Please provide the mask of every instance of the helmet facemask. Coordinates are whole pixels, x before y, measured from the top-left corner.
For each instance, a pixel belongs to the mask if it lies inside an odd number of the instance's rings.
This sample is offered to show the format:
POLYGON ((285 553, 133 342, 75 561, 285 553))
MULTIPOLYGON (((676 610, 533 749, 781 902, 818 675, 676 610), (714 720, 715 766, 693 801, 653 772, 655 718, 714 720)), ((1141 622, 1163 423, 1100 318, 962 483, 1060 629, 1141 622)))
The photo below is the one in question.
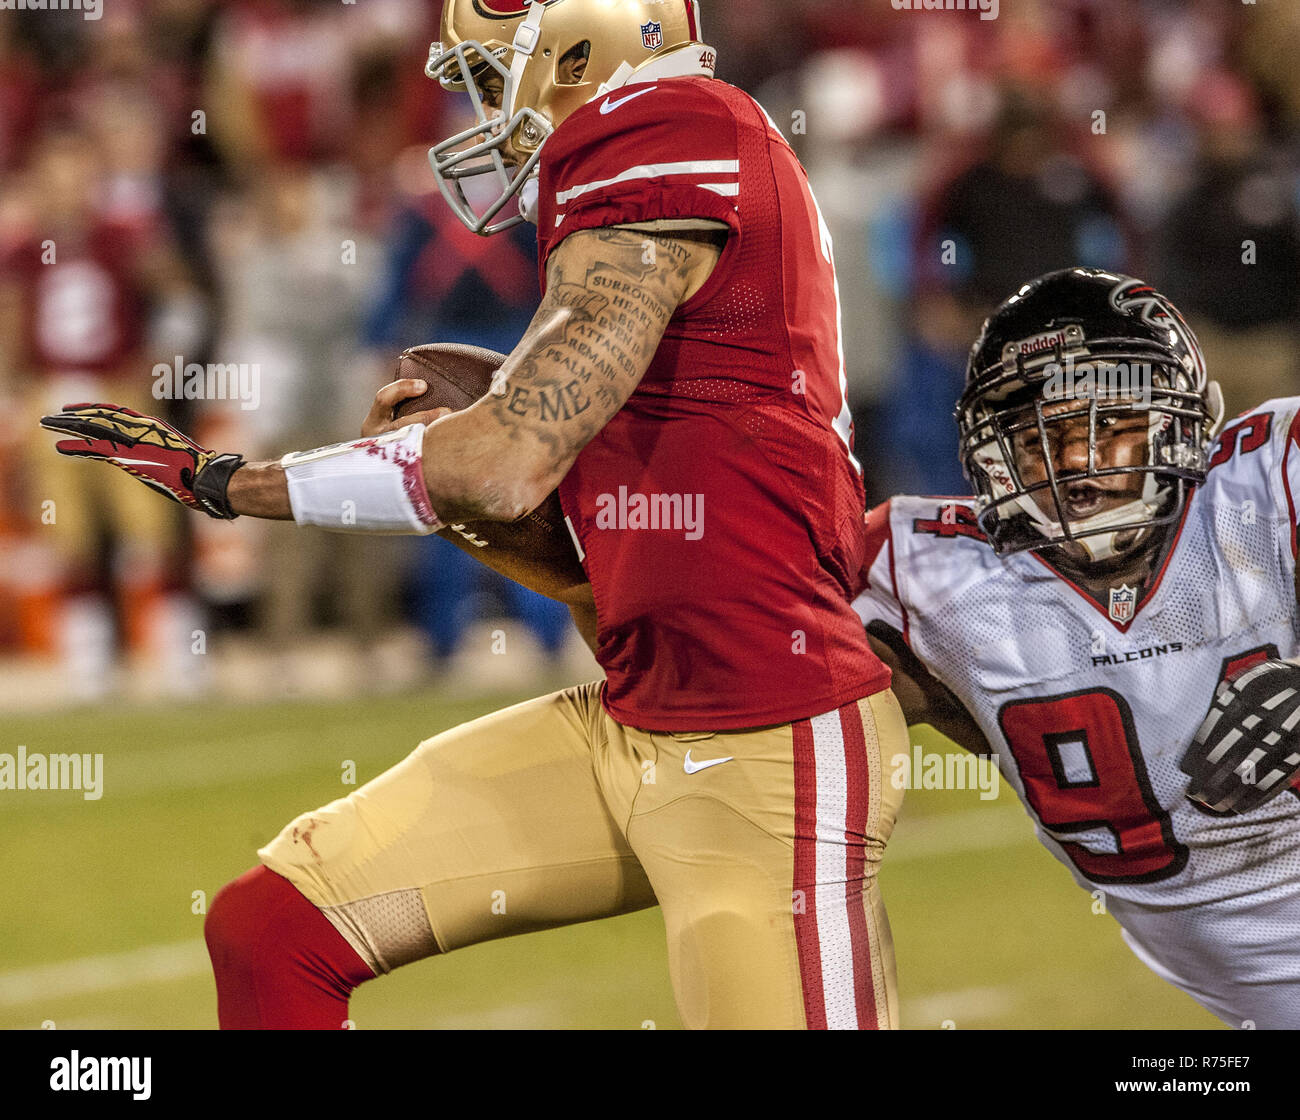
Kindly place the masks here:
POLYGON ((448 90, 468 92, 473 106, 475 123, 431 148, 430 159, 440 189, 460 221, 477 234, 490 235, 536 217, 538 163, 543 143, 568 117, 595 98, 632 81, 712 73, 716 53, 699 42, 699 18, 696 0, 473 0, 444 0, 441 41, 432 48, 425 72, 448 90), (481 177, 494 199, 485 209, 465 183, 481 177), (503 85, 498 108, 484 102, 483 84, 503 85), (500 217, 508 202, 519 197, 521 213, 500 217))
POLYGON ((1191 489, 1205 479, 1208 446, 1222 410, 1216 383, 1203 386, 1203 375, 1134 340, 1112 339, 1083 344, 1081 331, 1067 327, 1048 352, 1028 357, 1008 345, 1000 375, 981 377, 964 395, 958 409, 964 467, 977 492, 977 518, 998 554, 1065 546, 1066 555, 1080 563, 1100 563, 1121 558, 1150 545, 1162 531, 1180 519, 1191 489), (1112 426, 1132 434, 1134 418, 1145 417, 1145 453, 1139 462, 1114 463, 1119 448, 1108 443, 1112 426), (1078 502, 1112 493, 1117 478, 1127 481, 1130 501, 1092 514, 1069 516, 1070 492, 1076 487, 1078 502), (1052 448, 1065 440, 1068 427, 1077 442, 1085 419, 1087 459, 1082 469, 1061 470, 1052 448), (1077 353, 1099 374, 1085 393, 1059 375, 1077 353), (1126 370, 1123 390, 1099 376, 1103 368, 1126 370), (1126 371, 1141 370, 1147 374, 1136 391, 1126 371))
POLYGON ((542 143, 552 130, 551 122, 541 113, 527 105, 515 110, 517 74, 500 60, 509 48, 490 49, 477 41, 467 40, 444 50, 441 43, 433 44, 425 73, 447 90, 468 92, 476 115, 475 123, 431 148, 428 157, 441 193, 459 219, 474 232, 487 237, 525 222, 525 214, 521 211, 495 221, 506 205, 516 198, 533 175, 541 155, 542 143), (465 193, 464 181, 488 175, 498 190, 496 199, 480 214, 465 193), (517 133, 532 151, 518 168, 512 170, 502 155, 505 146, 517 133), (501 108, 492 109, 484 100, 480 82, 491 72, 502 78, 501 108))

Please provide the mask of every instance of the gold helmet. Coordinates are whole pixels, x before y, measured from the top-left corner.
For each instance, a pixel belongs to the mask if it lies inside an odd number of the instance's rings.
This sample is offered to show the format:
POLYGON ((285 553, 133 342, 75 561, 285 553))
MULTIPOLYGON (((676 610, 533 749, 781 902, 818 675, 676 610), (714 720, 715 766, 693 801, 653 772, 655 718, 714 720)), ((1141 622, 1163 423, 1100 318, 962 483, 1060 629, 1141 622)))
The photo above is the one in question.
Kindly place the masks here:
POLYGON ((495 222, 501 210, 534 178, 544 139, 572 112, 595 97, 633 81, 637 72, 658 59, 701 43, 698 0, 444 0, 440 42, 433 43, 425 73, 449 90, 468 92, 474 108, 476 123, 431 148, 429 158, 440 189, 459 219, 474 232, 487 236, 524 222, 527 203, 521 203, 519 213, 495 222), (492 175, 501 191, 497 198, 479 214, 464 193, 464 180, 492 175), (578 80, 565 82, 560 63, 576 52, 587 64, 578 80), (499 106, 485 106, 482 84, 494 73, 503 83, 499 106), (501 154, 508 142, 519 165, 511 170, 501 154))

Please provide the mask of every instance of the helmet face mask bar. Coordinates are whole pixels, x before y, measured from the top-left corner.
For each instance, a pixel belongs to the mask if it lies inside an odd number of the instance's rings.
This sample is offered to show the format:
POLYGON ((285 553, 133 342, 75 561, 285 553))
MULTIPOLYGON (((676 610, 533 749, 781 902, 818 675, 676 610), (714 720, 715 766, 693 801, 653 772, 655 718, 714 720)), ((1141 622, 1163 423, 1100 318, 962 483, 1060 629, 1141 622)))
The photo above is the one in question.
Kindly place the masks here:
POLYGON ((1217 384, 1207 381, 1198 346, 1176 310, 1160 296, 1159 313, 1147 319, 1146 296, 1141 311, 1145 324, 1115 322, 1116 311, 1134 312, 1116 305, 1116 292, 1151 291, 1126 277, 1078 269, 1050 275, 1025 287, 991 317, 973 351, 966 386, 957 411, 963 466, 977 492, 977 522, 999 555, 1068 545, 1071 555, 1096 564, 1129 554, 1180 519, 1192 489, 1205 479, 1208 448, 1223 410, 1217 384), (1088 363, 1088 371, 1141 369, 1147 377, 1137 393, 1129 381, 1121 393, 1088 381, 1086 392, 1062 391, 1058 376, 1077 359, 1088 363), (1141 482, 1124 488, 1131 500, 1093 515, 1070 518, 1065 491, 1083 481, 1099 493, 1112 495, 1115 478, 1141 482), (1109 425, 1145 417, 1145 452, 1140 462, 1113 463, 1109 425), (1084 468, 1062 471, 1053 447, 1069 428, 1078 442, 1085 419, 1087 456, 1084 468), (1045 316, 1031 303, 1045 281, 1050 291, 1036 303, 1058 309, 1065 293, 1066 316, 1045 316), (1111 306, 1090 316, 1099 285, 1111 306), (1104 328, 1106 337, 1086 337, 1092 327, 1104 328))
POLYGON ((521 211, 494 222, 504 207, 514 199, 534 172, 541 155, 541 143, 553 129, 546 117, 526 105, 507 117, 507 111, 515 101, 515 77, 498 59, 505 49, 492 50, 470 39, 443 50, 443 43, 433 43, 425 75, 439 81, 444 89, 468 91, 477 118, 474 124, 429 149, 430 164, 441 193, 458 218, 474 232, 486 237, 514 227, 527 220, 521 211), (497 188, 496 200, 480 214, 465 193, 463 181, 489 175, 497 188), (512 172, 501 154, 505 145, 518 130, 536 145, 522 166, 512 172), (502 79, 501 108, 489 112, 479 82, 490 70, 502 79))
POLYGON ((1000 554, 1074 543, 1081 545, 1091 560, 1101 561, 1132 548, 1150 531, 1178 520, 1189 486, 1204 480, 1204 452, 1188 456, 1181 454, 1182 444, 1169 445, 1163 438, 1176 421, 1198 421, 1198 415, 1184 405, 1153 399, 1151 406, 1127 400, 1104 402, 1095 397, 1049 413, 1053 401, 1032 389, 1035 400, 985 412, 982 419, 973 422, 963 440, 963 455, 980 468, 976 475, 979 525, 1000 554), (1071 520, 1063 491, 1077 482, 1141 476, 1140 495, 1118 508, 1085 519, 1071 520), (1136 464, 1098 467, 1098 443, 1106 438, 1102 422, 1135 417, 1147 416, 1147 462, 1136 464), (1058 469, 1052 443, 1059 429, 1087 421, 1087 463, 1085 469, 1061 473, 1058 469), (1043 479, 1027 481, 1022 465, 1027 455, 1033 455, 1043 479), (1152 457, 1152 443, 1165 446, 1152 457))
POLYGON ((716 54, 701 43, 697 0, 443 0, 440 41, 432 45, 425 72, 446 90, 469 93, 475 122, 430 149, 429 159, 440 190, 459 220, 477 234, 487 236, 536 219, 538 163, 544 142, 567 117, 595 98, 631 82, 702 73, 711 75, 716 54), (485 104, 482 83, 499 78, 502 88, 498 107, 485 104), (466 183, 480 178, 493 201, 485 207, 476 190, 465 191, 466 183), (518 211, 501 216, 508 203, 518 198, 518 211))

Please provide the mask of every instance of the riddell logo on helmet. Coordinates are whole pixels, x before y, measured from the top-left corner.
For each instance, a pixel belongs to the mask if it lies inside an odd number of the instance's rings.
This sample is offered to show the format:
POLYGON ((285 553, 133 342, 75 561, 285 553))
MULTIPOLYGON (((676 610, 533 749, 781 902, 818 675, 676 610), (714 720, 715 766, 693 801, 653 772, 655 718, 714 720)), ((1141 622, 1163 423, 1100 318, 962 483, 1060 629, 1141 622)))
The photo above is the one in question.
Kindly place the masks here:
POLYGON ((1004 463, 1000 459, 988 456, 982 456, 979 461, 980 465, 988 475, 994 486, 1007 493, 1013 493, 1015 489, 1015 484, 1004 463))
POLYGON ((1017 344, 1017 353, 1025 358, 1061 347, 1066 346, 1066 335, 1064 329, 1039 335, 1024 340, 1017 344))

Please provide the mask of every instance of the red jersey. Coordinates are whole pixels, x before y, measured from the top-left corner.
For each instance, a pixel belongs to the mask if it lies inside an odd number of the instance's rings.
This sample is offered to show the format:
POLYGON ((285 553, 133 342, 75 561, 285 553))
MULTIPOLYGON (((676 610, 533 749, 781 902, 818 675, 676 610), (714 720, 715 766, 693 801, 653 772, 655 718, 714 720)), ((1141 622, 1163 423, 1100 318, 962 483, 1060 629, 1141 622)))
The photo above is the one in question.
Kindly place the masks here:
POLYGON ((18 247, 4 264, 3 272, 21 285, 23 295, 21 313, 25 354, 20 357, 26 372, 37 374, 82 373, 101 375, 118 374, 143 346, 146 321, 146 297, 134 273, 140 250, 140 236, 116 224, 97 222, 80 238, 54 238, 52 247, 37 237, 18 247))
POLYGON ((865 550, 863 484, 852 456, 830 238, 797 158, 760 106, 742 91, 712 78, 678 77, 626 86, 577 110, 547 141, 540 164, 539 239, 543 288, 549 252, 575 230, 660 220, 711 218, 730 227, 729 244, 702 290, 676 311, 648 371, 628 402, 582 452, 559 489, 593 591, 598 615, 598 658, 607 675, 604 706, 618 722, 651 730, 723 730, 779 724, 820 714, 889 686, 889 672, 873 655, 849 599, 865 550))

